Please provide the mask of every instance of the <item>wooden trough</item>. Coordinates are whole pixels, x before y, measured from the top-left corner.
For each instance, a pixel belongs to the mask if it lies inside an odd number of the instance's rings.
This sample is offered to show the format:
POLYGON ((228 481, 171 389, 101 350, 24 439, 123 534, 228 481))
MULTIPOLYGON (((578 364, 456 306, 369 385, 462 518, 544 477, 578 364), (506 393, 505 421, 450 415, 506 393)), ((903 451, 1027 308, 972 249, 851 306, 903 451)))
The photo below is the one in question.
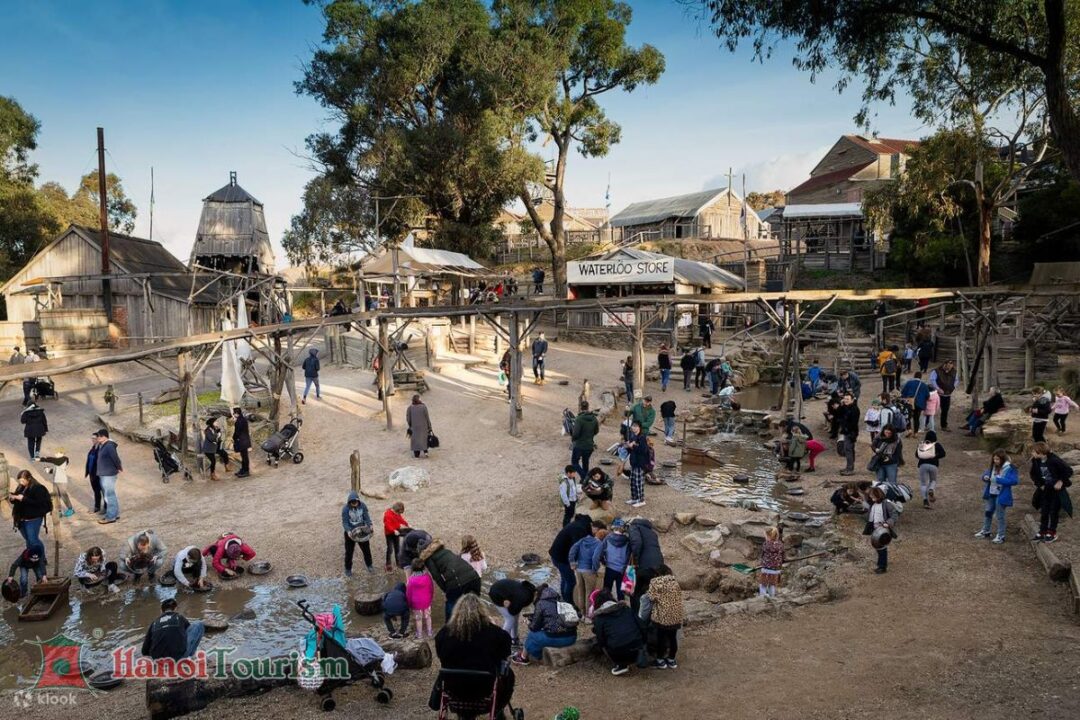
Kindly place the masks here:
POLYGON ((684 445, 681 452, 681 460, 684 465, 694 465, 703 466, 707 465, 718 466, 725 464, 719 452, 711 450, 684 445))
POLYGON ((20 612, 18 618, 19 622, 30 622, 43 621, 52 616, 54 612, 61 607, 66 607, 68 603, 71 579, 66 577, 63 578, 48 578, 30 587, 29 599, 20 612))

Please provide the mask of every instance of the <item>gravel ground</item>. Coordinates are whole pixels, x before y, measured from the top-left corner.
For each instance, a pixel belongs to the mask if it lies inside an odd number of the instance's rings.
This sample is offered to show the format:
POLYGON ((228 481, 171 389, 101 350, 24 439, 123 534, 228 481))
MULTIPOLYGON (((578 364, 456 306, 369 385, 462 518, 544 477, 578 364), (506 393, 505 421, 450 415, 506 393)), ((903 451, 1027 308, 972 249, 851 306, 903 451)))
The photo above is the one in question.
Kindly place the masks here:
MULTIPOLYGON (((981 519, 979 471, 986 464, 974 441, 943 433, 948 455, 934 510, 913 507, 904 515, 887 576, 872 575, 872 551, 857 536, 862 524, 846 517, 840 526, 856 540, 855 561, 835 568, 829 581, 841 599, 772 616, 737 617, 687 631, 677 671, 638 672, 612 679, 606 665, 594 660, 556 671, 535 665, 518 670, 517 702, 534 718, 552 717, 564 705, 577 705, 586 719, 617 713, 625 717, 826 718, 995 718, 1080 716, 1080 676, 1074 654, 1080 635, 1066 589, 1048 582, 1026 541, 1016 532, 1000 547, 970 537, 981 519)), ((109 526, 96 525, 85 511, 92 496, 86 483, 73 481, 72 492, 79 513, 60 528, 69 565, 77 549, 96 544, 115 549, 134 530, 154 526, 172 549, 206 541, 226 528, 240 533, 275 565, 275 579, 295 571, 322 577, 341 573, 340 507, 348 488, 348 452, 361 449, 365 486, 381 484, 393 468, 419 464, 431 472, 432 484, 416 493, 393 493, 387 501, 368 500, 376 516, 395 498, 406 502, 409 521, 454 545, 463 532, 475 533, 493 567, 510 567, 527 551, 544 555, 561 518, 556 477, 568 455, 559 433, 561 409, 574 405, 583 375, 591 379, 595 399, 602 386, 617 384, 619 352, 552 343, 547 386, 524 384, 525 414, 519 439, 506 434, 508 407, 492 366, 429 375, 432 390, 424 398, 443 446, 426 459, 412 460, 404 433, 405 394, 393 398, 394 430, 387 432, 366 371, 328 367, 323 376, 324 399, 304 406, 304 464, 272 469, 256 462, 251 479, 160 484, 149 448, 120 441, 127 472, 120 480, 122 522, 109 526)), ((339 709, 365 717, 424 718, 433 671, 399 673, 392 680, 396 698, 390 708, 376 707, 366 686, 339 692, 339 709)), ((44 450, 62 446, 78 457, 101 409, 100 389, 68 392, 47 405, 51 429, 44 450)), ((323 717, 307 692, 284 688, 259 697, 219 702, 190 717, 273 718, 323 717)), ((142 688, 131 682, 102 699, 78 695, 79 705, 119 720, 146 716, 142 688)), ((725 512, 667 487, 648 487, 646 515, 686 510, 731 518, 725 512)), ((820 457, 818 474, 805 476, 807 505, 824 508, 842 460, 831 450, 820 457)), ((20 426, 12 418, 0 433, 0 448, 16 468, 24 457, 20 426)), ((670 535, 661 539, 678 575, 700 568, 670 535)), ((14 557, 20 538, 12 532, 0 540, 0 558, 14 557)), ((70 708, 39 706, 35 717, 70 717, 70 708)), ((0 700, 0 718, 24 716, 26 711, 0 700)), ((818 429, 819 403, 806 408, 811 428, 818 429)), ((603 428, 599 445, 615 441, 615 427, 603 428)), ((901 474, 914 486, 914 466, 908 465, 901 474)), ((675 450, 658 448, 659 460, 674 458, 675 450)), ((4 402, 9 418, 18 413, 17 402, 4 402)), ((1073 521, 1064 521, 1062 535, 1075 533, 1073 521)), ((617 504, 627 496, 626 485, 618 486, 617 504)), ((384 545, 374 542, 377 563, 384 545)))

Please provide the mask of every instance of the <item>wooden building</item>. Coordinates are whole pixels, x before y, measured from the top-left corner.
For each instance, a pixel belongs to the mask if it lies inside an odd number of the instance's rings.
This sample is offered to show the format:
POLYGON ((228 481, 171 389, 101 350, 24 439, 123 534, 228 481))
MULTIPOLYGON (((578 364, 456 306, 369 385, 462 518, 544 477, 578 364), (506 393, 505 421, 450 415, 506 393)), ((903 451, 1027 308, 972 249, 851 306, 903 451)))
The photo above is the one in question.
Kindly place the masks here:
POLYGON ((610 223, 615 232, 615 241, 626 243, 673 239, 728 240, 756 239, 768 236, 769 227, 749 208, 745 208, 745 221, 748 225, 748 232, 743 228, 744 208, 742 198, 732 190, 726 188, 708 190, 677 196, 632 203, 611 218, 610 223))
POLYGON ((205 198, 194 245, 191 254, 190 265, 243 274, 270 275, 275 272, 275 261, 265 221, 263 204, 238 185, 236 173, 231 171, 229 183, 205 198))
POLYGON ((810 172, 810 178, 786 193, 786 205, 849 203, 860 203, 866 191, 880 186, 898 177, 903 173, 909 153, 919 145, 919 141, 903 139, 871 138, 855 135, 845 135, 840 138, 810 172))
MULTIPOLYGON (((6 302, 7 320, 0 335, 6 339, 21 336, 29 343, 35 335, 52 352, 105 346, 109 341, 100 277, 102 252, 100 231, 72 224, 41 250, 0 288, 6 302)), ((189 303, 192 282, 186 266, 158 242, 110 232, 109 239, 113 312, 114 340, 134 344, 207 332, 215 328, 218 293, 211 287, 189 303)))
MULTIPOLYGON (((547 246, 536 232, 528 215, 523 211, 504 209, 495 221, 495 226, 502 232, 502 241, 496 251, 496 261, 500 263, 545 258, 548 251, 547 246)), ((566 208, 564 214, 564 232, 566 245, 598 245, 611 241, 611 233, 607 223, 607 210, 603 208, 566 208)), ((545 224, 549 224, 553 216, 554 206, 549 198, 537 199, 534 209, 545 224)))

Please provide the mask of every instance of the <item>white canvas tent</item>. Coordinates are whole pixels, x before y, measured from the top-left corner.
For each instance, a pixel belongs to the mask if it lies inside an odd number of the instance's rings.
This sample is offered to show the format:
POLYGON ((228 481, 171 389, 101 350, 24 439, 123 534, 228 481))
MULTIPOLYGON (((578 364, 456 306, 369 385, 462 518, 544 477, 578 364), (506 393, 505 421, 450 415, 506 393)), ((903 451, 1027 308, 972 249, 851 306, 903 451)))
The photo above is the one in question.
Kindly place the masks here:
MULTIPOLYGON (((450 251, 416 247, 411 233, 401 244, 398 249, 398 276, 403 277, 446 273, 470 275, 477 271, 485 271, 484 266, 478 263, 467 255, 450 251)), ((379 251, 364 261, 363 268, 365 276, 394 276, 392 250, 381 247, 379 251)))

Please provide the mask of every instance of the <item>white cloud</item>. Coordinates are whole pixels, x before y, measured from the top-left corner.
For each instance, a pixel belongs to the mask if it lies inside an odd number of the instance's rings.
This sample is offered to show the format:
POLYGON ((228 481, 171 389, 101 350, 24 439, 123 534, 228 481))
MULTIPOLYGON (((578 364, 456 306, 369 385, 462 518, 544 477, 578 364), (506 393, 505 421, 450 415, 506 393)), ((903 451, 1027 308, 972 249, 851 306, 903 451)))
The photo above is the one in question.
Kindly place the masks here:
MULTIPOLYGON (((733 180, 736 190, 741 190, 742 177, 745 172, 747 191, 767 192, 776 189, 789 190, 807 179, 810 171, 820 160, 831 146, 825 145, 814 149, 799 153, 785 153, 766 160, 755 162, 735 170, 733 180)), ((727 186, 727 174, 710 177, 703 185, 703 189, 727 186)))

